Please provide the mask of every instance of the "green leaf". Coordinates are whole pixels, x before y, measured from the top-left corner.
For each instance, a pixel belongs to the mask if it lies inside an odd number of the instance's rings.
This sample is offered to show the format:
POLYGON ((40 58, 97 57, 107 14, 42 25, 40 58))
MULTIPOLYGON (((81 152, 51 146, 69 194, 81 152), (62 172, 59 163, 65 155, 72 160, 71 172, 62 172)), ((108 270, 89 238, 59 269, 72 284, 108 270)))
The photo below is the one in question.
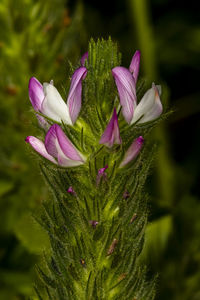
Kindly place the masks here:
POLYGON ((13 182, 12 182, 1 180, 0 183, 0 197, 4 196, 5 194, 11 191, 14 187, 14 186, 13 182))
POLYGON ((48 249, 50 244, 49 243, 48 235, 47 234, 41 226, 28 214, 22 217, 17 223, 15 227, 15 233, 17 237, 28 250, 32 253, 38 254, 42 252, 44 249, 48 249))
POLYGON ((145 234, 145 241, 143 250, 141 256, 141 260, 146 262, 146 263, 150 260, 154 263, 158 262, 158 257, 161 256, 166 247, 168 241, 173 228, 172 216, 171 215, 167 215, 154 221, 147 225, 146 231, 145 234))

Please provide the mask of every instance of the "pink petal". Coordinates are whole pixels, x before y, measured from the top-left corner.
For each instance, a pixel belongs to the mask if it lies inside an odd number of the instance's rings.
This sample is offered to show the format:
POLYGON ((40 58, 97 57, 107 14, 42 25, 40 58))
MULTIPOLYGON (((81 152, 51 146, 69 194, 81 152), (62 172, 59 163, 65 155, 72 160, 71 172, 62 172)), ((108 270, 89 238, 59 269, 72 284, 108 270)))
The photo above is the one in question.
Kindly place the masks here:
POLYGON ((112 117, 107 126, 99 142, 100 144, 104 144, 109 147, 109 148, 113 146, 113 144, 121 144, 122 142, 121 140, 119 128, 117 115, 116 110, 116 108, 114 108, 114 111, 112 117))
POLYGON ((137 50, 134 55, 131 61, 129 68, 130 72, 132 73, 135 80, 135 84, 137 82, 138 76, 140 65, 140 57, 141 55, 139 50, 137 50))
POLYGON ((57 144, 58 145, 56 133, 56 124, 53 124, 49 129, 45 137, 45 146, 48 153, 54 157, 57 158, 58 154, 58 150, 59 151, 57 144))
POLYGON ((37 138, 33 136, 29 136, 24 140, 32 146, 34 150, 40 154, 42 156, 49 160, 55 164, 57 164, 56 160, 50 155, 49 154, 47 151, 43 142, 37 138))
POLYGON ((45 138, 45 145, 47 152, 58 160, 58 164, 62 166, 67 167, 77 166, 83 163, 84 161, 82 157, 80 156, 78 152, 74 146, 64 133, 60 126, 56 124, 53 124, 48 131, 45 138))
POLYGON ((85 52, 81 58, 80 62, 83 67, 85 63, 85 59, 86 61, 88 58, 88 52, 85 52))
POLYGON ((122 112, 124 117, 128 123, 130 123, 132 119, 135 107, 137 102, 136 97, 136 88, 134 79, 130 71, 127 69, 123 67, 116 67, 112 69, 112 74, 115 80, 117 87, 120 99, 120 102, 122 106, 122 112))
POLYGON ((29 97, 33 107, 35 111, 40 111, 42 104, 43 101, 45 96, 44 97, 43 87, 39 81, 34 77, 32 77, 29 81, 29 97))
POLYGON ((126 153, 125 154, 124 158, 120 165, 120 167, 122 167, 129 163, 131 161, 136 158, 140 151, 143 145, 144 141, 143 137, 141 136, 137 138, 136 138, 128 149, 126 153))
POLYGON ((67 158, 72 160, 80 162, 84 162, 83 158, 80 155, 75 147, 64 133, 60 126, 56 124, 54 124, 55 128, 56 137, 58 141, 58 143, 62 151, 67 158))
POLYGON ((67 101, 68 108, 69 106, 69 111, 72 122, 74 124, 79 114, 81 107, 81 103, 82 85, 82 80, 86 77, 87 73, 87 69, 85 67, 81 67, 77 69, 72 76, 71 83, 71 84, 67 101))

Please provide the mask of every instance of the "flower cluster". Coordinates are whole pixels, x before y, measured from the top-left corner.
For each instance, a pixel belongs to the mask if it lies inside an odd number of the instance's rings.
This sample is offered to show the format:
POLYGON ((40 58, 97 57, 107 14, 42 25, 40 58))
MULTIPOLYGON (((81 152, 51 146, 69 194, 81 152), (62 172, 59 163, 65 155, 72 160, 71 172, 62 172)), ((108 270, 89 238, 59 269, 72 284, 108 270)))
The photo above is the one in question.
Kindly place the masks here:
POLYGON ((136 89, 136 85, 139 71, 140 61, 140 52, 136 51, 133 57, 130 65, 129 70, 123 67, 119 66, 112 69, 112 72, 118 91, 122 108, 122 113, 127 123, 132 124, 136 122, 141 123, 147 122, 155 119, 160 116, 163 110, 161 100, 160 102, 161 86, 156 86, 153 82, 152 88, 147 91, 139 103, 137 105, 136 89))
MULTIPOLYGON (((29 97, 38 119, 39 125, 47 131, 44 143, 36 137, 28 136, 26 140, 33 148, 38 153, 53 163, 65 167, 79 166, 87 160, 76 148, 65 134, 58 124, 53 124, 51 127, 48 120, 59 123, 64 123, 73 126, 77 119, 81 109, 82 101, 82 82, 87 75, 88 69, 84 66, 85 62, 88 58, 88 52, 81 57, 81 65, 72 75, 70 87, 66 103, 62 98, 57 89, 54 87, 53 82, 41 84, 36 78, 32 77, 29 82, 29 97)), ((137 103, 136 89, 136 85, 138 77, 140 64, 140 52, 136 51, 130 64, 129 69, 121 66, 117 66, 111 70, 118 92, 123 116, 128 124, 141 123, 147 122, 158 118, 162 112, 162 104, 160 100, 161 88, 153 83, 151 87, 143 96, 139 103, 137 103)), ((99 143, 111 148, 115 144, 121 144, 122 140, 120 136, 120 132, 116 108, 115 107, 109 122, 99 141, 99 143)), ((139 153, 142 147, 144 140, 142 135, 134 140, 128 149, 119 167, 123 167, 135 158, 139 153)))

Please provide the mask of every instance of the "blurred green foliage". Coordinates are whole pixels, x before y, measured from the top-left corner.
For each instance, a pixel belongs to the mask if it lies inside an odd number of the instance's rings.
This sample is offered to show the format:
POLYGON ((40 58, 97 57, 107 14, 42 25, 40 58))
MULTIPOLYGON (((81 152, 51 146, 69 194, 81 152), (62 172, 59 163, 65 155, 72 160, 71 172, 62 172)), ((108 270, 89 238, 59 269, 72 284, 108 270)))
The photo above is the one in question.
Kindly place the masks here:
POLYGON ((32 268, 37 260, 39 254, 49 242, 46 235, 31 217, 31 212, 37 209, 43 199, 49 195, 39 175, 39 171, 35 166, 35 161, 26 152, 24 140, 26 136, 37 132, 37 123, 30 111, 30 103, 28 99, 28 82, 30 77, 35 75, 41 82, 55 79, 55 84, 61 88, 68 79, 67 74, 70 67, 69 60, 75 63, 80 55, 81 50, 84 44, 84 31, 82 27, 83 6, 78 2, 72 14, 67 9, 66 1, 62 0, 45 1, 25 0, 1 0, 0 5, 0 68, 1 72, 0 81, 0 141, 0 155, 1 159, 0 172, 0 299, 24 299, 25 295, 32 295, 32 268))
POLYGON ((198 19, 198 1, 191 0, 189 6, 177 0, 143 0, 111 1, 109 8, 106 1, 85 0, 81 2, 58 0, 44 1, 24 0, 0 0, 0 118, 0 155, 1 159, 0 172, 0 299, 23 299, 32 293, 32 269, 41 252, 48 241, 34 220, 30 219, 30 212, 37 210, 41 202, 48 194, 34 161, 25 149, 24 140, 26 135, 38 133, 37 124, 32 115, 28 98, 28 81, 31 76, 36 76, 41 82, 53 79, 61 92, 65 85, 70 67, 70 60, 74 65, 86 48, 87 40, 90 36, 97 37, 110 35, 117 40, 124 59, 123 65, 128 65, 135 49, 140 49, 142 53, 141 75, 148 80, 152 79, 162 83, 164 93, 163 99, 174 112, 168 121, 159 132, 155 133, 161 149, 157 160, 159 164, 154 166, 158 173, 149 179, 147 188, 151 197, 149 201, 150 211, 150 223, 146 233, 147 237, 142 259, 148 263, 150 272, 156 272, 160 274, 157 299, 188 300, 200 300, 200 241, 199 237, 200 227, 199 179, 200 143, 198 139, 200 124, 199 120, 200 104, 199 78, 200 60, 200 25, 198 19))

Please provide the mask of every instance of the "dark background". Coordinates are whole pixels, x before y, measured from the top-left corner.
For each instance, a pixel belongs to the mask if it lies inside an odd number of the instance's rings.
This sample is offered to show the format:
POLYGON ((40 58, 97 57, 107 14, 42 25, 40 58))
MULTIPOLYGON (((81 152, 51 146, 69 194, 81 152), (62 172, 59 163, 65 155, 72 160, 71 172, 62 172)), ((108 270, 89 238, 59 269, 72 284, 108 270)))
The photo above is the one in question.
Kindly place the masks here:
POLYGON ((167 120, 152 135, 159 145, 156 163, 147 183, 147 189, 150 196, 149 205, 150 212, 145 245, 141 259, 148 265, 149 275, 159 273, 157 299, 188 300, 200 300, 200 242, 199 161, 200 144, 199 137, 200 124, 199 120, 200 104, 199 76, 200 66, 200 29, 198 1, 190 1, 185 4, 181 1, 159 0, 74 1, 54 0, 50 1, 18 0, 1 0, 0 5, 0 151, 1 162, 0 169, 0 299, 24 299, 33 294, 32 285, 34 274, 33 268, 48 243, 46 236, 29 214, 37 214, 41 201, 49 196, 33 159, 24 143, 24 137, 38 133, 37 125, 32 115, 28 98, 28 81, 31 76, 35 76, 42 82, 53 79, 60 92, 69 78, 70 60, 74 65, 86 50, 90 37, 110 37, 118 43, 122 58, 122 64, 128 67, 135 50, 141 49, 141 66, 140 77, 147 81, 162 85, 163 94, 162 99, 166 107, 174 111, 167 120))

